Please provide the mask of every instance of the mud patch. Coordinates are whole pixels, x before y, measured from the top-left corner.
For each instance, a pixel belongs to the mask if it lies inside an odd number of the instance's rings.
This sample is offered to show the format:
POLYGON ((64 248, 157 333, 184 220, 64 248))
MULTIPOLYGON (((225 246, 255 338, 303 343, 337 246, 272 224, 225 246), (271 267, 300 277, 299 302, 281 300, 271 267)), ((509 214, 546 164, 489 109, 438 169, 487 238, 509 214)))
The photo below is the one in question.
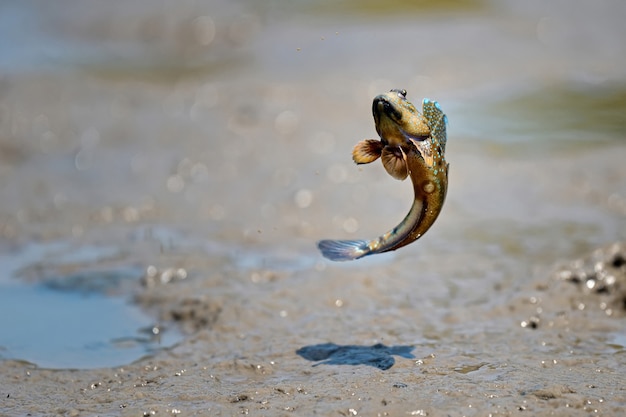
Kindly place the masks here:
POLYGON ((552 272, 534 282, 531 296, 524 292, 524 298, 512 304, 509 308, 531 312, 519 323, 522 327, 530 329, 549 328, 573 328, 575 321, 583 328, 581 321, 587 321, 591 328, 604 329, 614 327, 616 323, 612 323, 606 318, 622 319, 626 314, 626 247, 624 242, 617 242, 598 249, 578 259, 556 265, 552 272))
POLYGON ((603 311, 608 316, 624 316, 626 312, 626 245, 623 241, 599 249, 587 256, 562 267, 555 275, 556 279, 572 285, 577 291, 571 298, 572 307, 581 310, 589 307, 603 311))

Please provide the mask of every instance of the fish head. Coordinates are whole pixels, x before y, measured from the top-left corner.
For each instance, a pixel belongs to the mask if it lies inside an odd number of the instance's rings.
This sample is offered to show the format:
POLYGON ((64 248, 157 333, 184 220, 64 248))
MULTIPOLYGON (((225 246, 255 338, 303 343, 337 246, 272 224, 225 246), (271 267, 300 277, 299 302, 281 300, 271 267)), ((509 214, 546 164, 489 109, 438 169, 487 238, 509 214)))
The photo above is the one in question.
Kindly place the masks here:
POLYGON ((417 140, 424 140, 430 136, 430 128, 425 118, 416 108, 411 102, 406 99, 407 90, 393 89, 387 93, 376 96, 373 101, 372 108, 376 130, 380 137, 384 145, 394 146, 404 146, 408 144, 410 139, 417 140))

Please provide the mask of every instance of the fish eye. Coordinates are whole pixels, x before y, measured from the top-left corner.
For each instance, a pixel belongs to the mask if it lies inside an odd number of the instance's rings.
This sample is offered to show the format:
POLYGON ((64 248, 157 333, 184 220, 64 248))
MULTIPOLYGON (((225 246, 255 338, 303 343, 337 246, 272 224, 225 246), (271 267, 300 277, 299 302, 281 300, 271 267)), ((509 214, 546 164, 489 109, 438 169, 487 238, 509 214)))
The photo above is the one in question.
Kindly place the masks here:
POLYGON ((407 91, 404 89, 393 89, 389 91, 392 92, 394 92, 398 94, 398 97, 405 99, 406 99, 407 91))

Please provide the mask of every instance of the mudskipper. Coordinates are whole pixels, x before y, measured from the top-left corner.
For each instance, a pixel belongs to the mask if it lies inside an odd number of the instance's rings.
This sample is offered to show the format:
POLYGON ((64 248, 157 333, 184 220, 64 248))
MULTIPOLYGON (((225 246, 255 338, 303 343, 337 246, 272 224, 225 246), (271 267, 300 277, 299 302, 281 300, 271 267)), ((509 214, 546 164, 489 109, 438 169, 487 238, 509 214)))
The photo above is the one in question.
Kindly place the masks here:
POLYGON ((414 191, 414 202, 409 212, 399 225, 374 240, 320 240, 317 245, 324 257, 334 261, 344 261, 358 259, 368 255, 392 251, 409 244, 418 239, 432 226, 441 211, 447 191, 449 164, 445 161, 446 131, 447 118, 436 101, 424 98, 421 113, 406 98, 406 90, 395 89, 374 98, 372 107, 376 130, 380 139, 367 139, 360 142, 353 148, 353 160, 358 164, 368 164, 380 158, 387 172, 396 179, 403 180, 410 176, 414 191))

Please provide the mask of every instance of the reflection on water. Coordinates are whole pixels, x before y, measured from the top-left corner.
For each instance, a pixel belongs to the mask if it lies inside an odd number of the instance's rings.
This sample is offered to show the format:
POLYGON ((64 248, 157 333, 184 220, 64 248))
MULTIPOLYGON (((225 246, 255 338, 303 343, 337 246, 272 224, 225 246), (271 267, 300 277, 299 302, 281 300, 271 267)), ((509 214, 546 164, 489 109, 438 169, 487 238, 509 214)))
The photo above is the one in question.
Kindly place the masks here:
POLYGON ((157 350, 171 346, 182 338, 175 330, 167 330, 156 324, 153 319, 131 304, 123 297, 110 295, 138 281, 141 271, 126 268, 114 270, 76 272, 68 275, 61 275, 64 268, 75 269, 71 266, 76 263, 97 264, 98 259, 109 257, 114 253, 110 248, 83 247, 75 249, 61 243, 30 245, 22 250, 0 257, 0 264, 3 268, 3 275, 0 279, 0 326, 3 330, 0 335, 0 358, 24 360, 45 368, 97 368, 124 365, 157 350), (22 275, 34 268, 52 276, 37 283, 26 283, 18 281, 14 274, 22 275))

